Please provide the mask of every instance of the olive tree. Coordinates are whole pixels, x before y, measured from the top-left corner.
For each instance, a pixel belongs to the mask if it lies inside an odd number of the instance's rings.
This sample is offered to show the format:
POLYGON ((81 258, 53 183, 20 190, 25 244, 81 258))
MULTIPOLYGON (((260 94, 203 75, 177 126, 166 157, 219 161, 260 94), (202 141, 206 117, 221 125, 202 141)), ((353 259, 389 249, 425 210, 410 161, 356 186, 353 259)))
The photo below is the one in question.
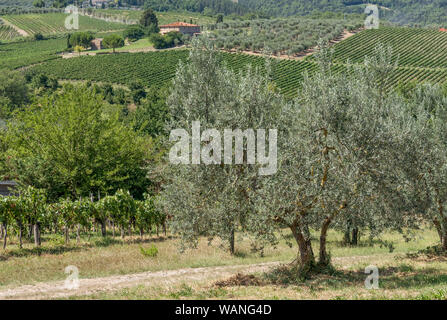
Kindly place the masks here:
MULTIPOLYGON (((396 105, 392 100, 382 95, 376 83, 381 80, 378 75, 381 66, 373 61, 340 74, 331 72, 330 51, 322 46, 319 53, 320 70, 311 77, 305 76, 302 89, 297 99, 281 121, 282 129, 278 134, 278 173, 265 179, 257 195, 257 210, 251 215, 249 220, 262 219, 256 226, 262 226, 257 232, 262 236, 278 227, 289 227, 298 245, 299 250, 298 259, 302 267, 311 268, 315 265, 315 258, 311 241, 311 229, 319 231, 319 264, 326 265, 331 261, 326 247, 328 229, 354 219, 361 222, 377 233, 399 220, 391 212, 390 208, 395 202, 390 200, 397 195, 392 192, 386 192, 387 164, 392 138, 392 119, 396 105)), ((385 55, 386 52, 379 50, 378 55, 385 55)), ((381 64, 382 58, 374 61, 381 64)))
POLYGON ((434 225, 439 235, 442 250, 447 252, 447 213, 445 209, 447 200, 447 97, 443 94, 442 89, 436 85, 424 84, 418 86, 408 97, 406 105, 403 109, 405 120, 402 126, 396 127, 396 130, 406 131, 405 140, 401 145, 395 166, 399 168, 401 189, 407 203, 411 205, 412 212, 418 217, 434 225))
MULTIPOLYGON (((161 202, 166 213, 173 216, 172 222, 173 230, 181 235, 185 244, 197 244, 198 235, 207 235, 210 239, 217 237, 229 244, 230 252, 235 253, 235 231, 239 228, 244 229, 246 216, 253 206, 248 192, 257 186, 257 166, 246 165, 248 156, 247 149, 257 129, 275 129, 275 121, 286 102, 273 90, 268 75, 261 75, 257 70, 249 70, 243 75, 235 74, 220 62, 219 55, 209 43, 195 40, 188 63, 179 65, 171 93, 167 100, 172 118, 167 127, 168 131, 181 128, 191 136, 196 129, 203 131, 212 130, 213 135, 207 137, 202 136, 202 141, 193 142, 193 154, 201 151, 201 156, 192 155, 192 165, 169 164, 166 175, 169 182, 164 189, 161 202), (239 154, 227 153, 227 160, 223 161, 225 155, 220 151, 209 146, 229 144, 232 151, 233 138, 224 142, 221 136, 227 130, 240 130, 247 136, 239 142, 243 150, 239 154), (201 128, 191 129, 192 123, 199 123, 201 128)), ((171 135, 172 139, 177 139, 176 135, 171 135)), ((190 159, 189 151, 185 156, 190 159)))
MULTIPOLYGON (((392 150, 401 140, 394 129, 394 122, 400 121, 399 103, 391 96, 384 95, 384 85, 393 65, 388 59, 390 50, 377 47, 375 58, 368 59, 365 64, 340 74, 332 72, 330 51, 322 45, 318 55, 320 70, 311 77, 306 75, 297 99, 291 102, 284 101, 276 92, 267 71, 264 75, 248 70, 242 75, 236 75, 218 63, 212 50, 208 48, 197 48, 191 53, 189 66, 179 66, 172 95, 167 99, 174 119, 170 128, 189 128, 192 121, 199 121, 203 129, 248 128, 275 128, 277 132, 277 172, 271 175, 260 175, 257 167, 247 165, 247 160, 241 165, 227 165, 216 161, 215 165, 199 165, 198 158, 190 162, 188 154, 183 165, 173 166, 172 181, 163 192, 165 210, 173 215, 173 227, 187 240, 196 244, 199 235, 218 236, 229 241, 237 227, 255 236, 257 240, 275 243, 285 228, 289 229, 298 246, 297 262, 305 269, 312 269, 316 264, 311 238, 311 229, 319 232, 319 264, 325 266, 331 263, 326 244, 328 228, 345 226, 347 221, 355 221, 368 228, 376 235, 386 228, 400 229, 408 219, 402 219, 403 206, 399 207, 400 193, 393 179, 394 171, 389 165, 389 158, 393 156, 392 150)), ((202 137, 201 141, 210 142, 202 137)))

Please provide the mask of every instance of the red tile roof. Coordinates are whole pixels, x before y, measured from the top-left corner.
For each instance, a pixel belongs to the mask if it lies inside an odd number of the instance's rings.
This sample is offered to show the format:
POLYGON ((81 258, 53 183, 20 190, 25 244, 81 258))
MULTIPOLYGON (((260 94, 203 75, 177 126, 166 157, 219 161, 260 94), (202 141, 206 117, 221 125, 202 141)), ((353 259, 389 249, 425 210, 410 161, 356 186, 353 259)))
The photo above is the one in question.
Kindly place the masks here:
POLYGON ((199 27, 199 25, 191 24, 183 22, 174 22, 176 23, 166 24, 168 25, 163 25, 159 26, 160 28, 177 27, 183 26, 188 27, 199 27))

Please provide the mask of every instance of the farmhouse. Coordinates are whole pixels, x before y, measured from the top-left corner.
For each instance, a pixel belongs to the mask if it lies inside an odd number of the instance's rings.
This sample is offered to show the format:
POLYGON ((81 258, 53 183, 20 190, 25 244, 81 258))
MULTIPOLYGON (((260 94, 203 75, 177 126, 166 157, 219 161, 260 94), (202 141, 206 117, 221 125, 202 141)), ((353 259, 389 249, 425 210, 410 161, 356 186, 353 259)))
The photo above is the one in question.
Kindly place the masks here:
POLYGON ((17 185, 18 184, 14 181, 0 181, 0 195, 4 196, 8 196, 12 194, 13 194, 13 190, 17 185))
POLYGON ((161 34, 165 34, 169 32, 176 31, 185 34, 193 35, 200 34, 200 27, 199 25, 191 24, 183 22, 177 22, 169 24, 160 26, 160 32, 161 34))

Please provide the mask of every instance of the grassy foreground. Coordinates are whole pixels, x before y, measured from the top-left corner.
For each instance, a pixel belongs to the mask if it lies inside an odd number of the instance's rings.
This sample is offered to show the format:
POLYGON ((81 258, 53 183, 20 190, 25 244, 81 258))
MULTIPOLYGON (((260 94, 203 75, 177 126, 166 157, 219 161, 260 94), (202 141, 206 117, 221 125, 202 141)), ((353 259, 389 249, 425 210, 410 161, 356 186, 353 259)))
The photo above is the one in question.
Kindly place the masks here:
MULTIPOLYGON (((383 239, 393 243, 394 249, 391 253, 389 247, 379 243, 369 243, 365 240, 357 247, 346 247, 341 244, 342 234, 333 231, 329 234, 329 246, 335 270, 330 273, 317 276, 303 282, 288 280, 280 282, 271 282, 272 272, 254 274, 260 283, 239 283, 230 281, 226 284, 216 285, 216 281, 197 281, 177 282, 169 285, 149 284, 96 293, 85 296, 74 296, 70 298, 96 299, 299 299, 447 299, 447 264, 442 257, 411 254, 438 243, 437 234, 432 230, 425 230, 418 233, 413 241, 407 242, 398 234, 387 234, 383 239), (364 270, 367 265, 376 265, 379 269, 379 290, 366 290, 364 283, 366 276, 364 270)), ((142 242, 139 238, 127 239, 124 243, 118 238, 104 240, 96 236, 87 241, 86 237, 81 239, 81 244, 77 245, 74 238, 69 246, 63 244, 62 236, 53 235, 45 239, 42 249, 38 252, 32 248, 32 244, 26 244, 24 249, 20 250, 11 242, 8 250, 0 252, 0 290, 27 284, 65 279, 64 267, 74 264, 79 270, 81 278, 91 278, 115 275, 121 275, 149 271, 172 270, 183 268, 240 265, 272 261, 290 263, 296 255, 296 247, 290 248, 284 240, 275 248, 266 248, 262 257, 259 253, 252 252, 249 239, 238 239, 236 256, 232 256, 218 247, 218 241, 209 247, 206 239, 201 239, 198 249, 188 251, 182 254, 178 250, 179 240, 174 237, 160 238, 147 236, 142 242), (158 254, 155 258, 142 255, 141 247, 147 249, 153 245, 157 246, 158 254)), ((313 248, 317 253, 318 245, 316 240, 313 248)))

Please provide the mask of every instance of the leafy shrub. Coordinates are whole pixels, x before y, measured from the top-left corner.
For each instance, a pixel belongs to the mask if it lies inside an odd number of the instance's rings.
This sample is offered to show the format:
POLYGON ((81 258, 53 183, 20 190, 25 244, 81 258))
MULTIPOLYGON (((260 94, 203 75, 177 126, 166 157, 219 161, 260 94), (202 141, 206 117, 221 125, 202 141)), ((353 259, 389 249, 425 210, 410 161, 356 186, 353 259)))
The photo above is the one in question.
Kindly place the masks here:
POLYGON ((71 47, 81 46, 85 48, 87 48, 91 46, 91 42, 94 38, 93 34, 90 32, 75 32, 77 33, 70 34, 68 38, 68 45, 71 47))
POLYGON ((158 254, 158 250, 156 246, 154 245, 153 244, 150 248, 146 249, 141 246, 140 247, 140 251, 143 256, 148 257, 156 257, 158 254))
POLYGON ((160 49, 172 47, 180 44, 183 43, 182 38, 182 34, 178 32, 174 31, 170 32, 165 35, 156 34, 152 34, 149 39, 152 43, 156 49, 160 49))
POLYGON ((115 52, 115 48, 123 47, 124 45, 124 39, 120 36, 116 34, 112 34, 103 38, 103 45, 107 48, 112 48, 113 50, 113 52, 115 52))
POLYGON ((135 41, 140 39, 144 37, 145 33, 144 29, 139 25, 131 25, 133 26, 129 26, 125 31, 124 29, 123 36, 124 38, 128 38, 131 41, 135 41))
POLYGON ((37 41, 43 40, 44 38, 44 37, 41 33, 38 33, 34 34, 34 39, 37 41))

